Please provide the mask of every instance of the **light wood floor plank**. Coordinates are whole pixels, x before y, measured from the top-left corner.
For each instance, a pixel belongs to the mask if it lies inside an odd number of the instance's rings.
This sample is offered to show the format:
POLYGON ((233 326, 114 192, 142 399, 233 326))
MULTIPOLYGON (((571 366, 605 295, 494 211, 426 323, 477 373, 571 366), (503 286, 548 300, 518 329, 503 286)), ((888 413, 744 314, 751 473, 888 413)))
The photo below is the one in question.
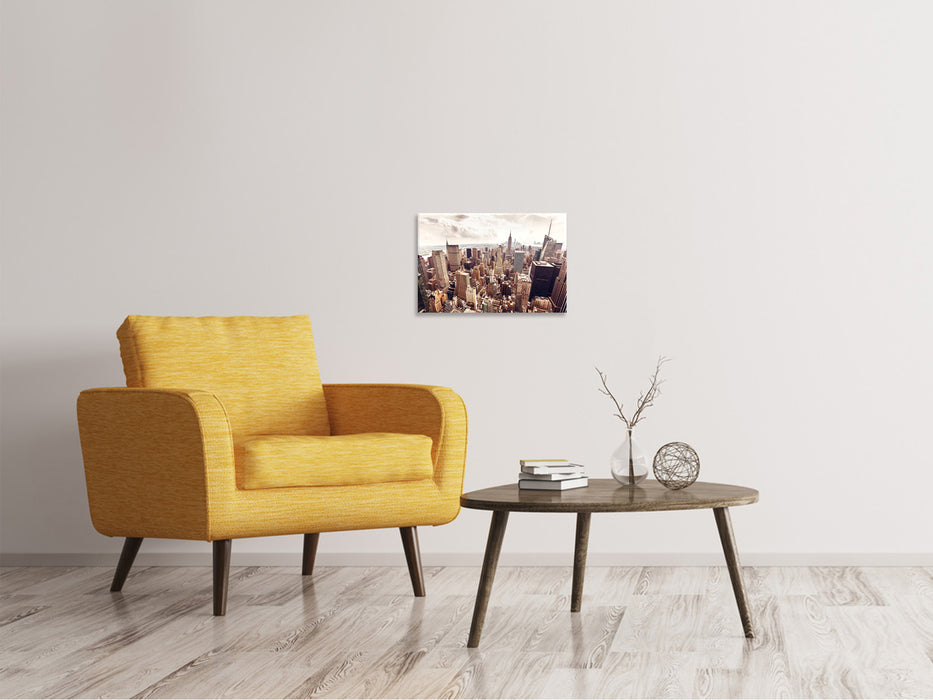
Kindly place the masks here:
POLYGON ((861 570, 855 567, 812 567, 811 571, 818 584, 818 596, 823 605, 885 605, 887 602, 878 590, 870 584, 861 570))
POLYGON ((0 697, 611 697, 933 697, 933 570, 921 567, 750 567, 743 570, 756 638, 744 638, 726 567, 591 567, 587 572, 581 613, 570 613, 571 567, 504 567, 497 573, 479 649, 465 648, 479 576, 479 567, 426 567, 427 598, 414 598, 406 567, 318 567, 312 577, 302 577, 297 561, 295 567, 233 567, 226 617, 211 616, 211 573, 208 567, 142 567, 131 572, 122 593, 109 593, 111 568, 28 567, 0 569, 0 697))
POLYGON ((0 595, 22 593, 22 589, 32 586, 47 580, 74 572, 81 567, 37 567, 4 567, 0 572, 0 595))

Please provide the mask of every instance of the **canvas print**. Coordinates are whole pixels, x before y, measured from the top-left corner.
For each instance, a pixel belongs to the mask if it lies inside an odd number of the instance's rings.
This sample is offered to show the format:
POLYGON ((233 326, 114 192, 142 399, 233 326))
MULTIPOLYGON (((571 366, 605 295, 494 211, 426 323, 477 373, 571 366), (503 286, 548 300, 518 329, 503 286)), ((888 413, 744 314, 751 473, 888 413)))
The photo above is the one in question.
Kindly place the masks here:
POLYGON ((418 313, 567 313, 567 270, 566 213, 517 213, 513 214, 449 213, 447 214, 418 214, 417 305, 418 313))

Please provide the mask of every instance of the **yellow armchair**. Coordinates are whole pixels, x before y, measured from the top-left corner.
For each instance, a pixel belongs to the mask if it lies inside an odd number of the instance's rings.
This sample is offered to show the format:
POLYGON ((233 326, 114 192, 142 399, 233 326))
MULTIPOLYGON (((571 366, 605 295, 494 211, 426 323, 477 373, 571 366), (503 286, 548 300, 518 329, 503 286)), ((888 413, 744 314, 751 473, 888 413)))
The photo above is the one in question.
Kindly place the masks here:
POLYGON ((92 522, 101 534, 127 538, 110 590, 120 591, 144 537, 206 540, 214 543, 214 615, 225 614, 231 542, 235 538, 289 534, 304 534, 303 575, 311 574, 320 532, 399 527, 415 595, 425 595, 416 527, 449 523, 459 512, 466 452, 467 418, 463 400, 448 387, 380 384, 321 384, 308 317, 218 317, 198 318, 129 316, 118 332, 128 387, 92 389, 81 392, 76 404, 92 522))

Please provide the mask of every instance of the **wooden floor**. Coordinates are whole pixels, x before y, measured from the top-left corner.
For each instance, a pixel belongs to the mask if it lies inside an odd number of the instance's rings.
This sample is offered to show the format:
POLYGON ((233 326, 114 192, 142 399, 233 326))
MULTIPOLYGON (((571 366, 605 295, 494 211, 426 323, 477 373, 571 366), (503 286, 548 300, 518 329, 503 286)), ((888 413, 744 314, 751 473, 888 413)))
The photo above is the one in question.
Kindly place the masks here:
POLYGON ((725 567, 589 568, 581 613, 570 614, 571 568, 502 567, 498 572, 479 649, 465 648, 480 568, 426 568, 427 599, 414 599, 405 567, 321 568, 303 581, 297 566, 232 568, 227 617, 211 616, 211 570, 197 567, 143 567, 132 571, 122 593, 108 592, 112 569, 27 567, 0 569, 0 697, 915 697, 933 697, 933 568, 746 568, 744 576, 758 638, 745 640, 725 567))

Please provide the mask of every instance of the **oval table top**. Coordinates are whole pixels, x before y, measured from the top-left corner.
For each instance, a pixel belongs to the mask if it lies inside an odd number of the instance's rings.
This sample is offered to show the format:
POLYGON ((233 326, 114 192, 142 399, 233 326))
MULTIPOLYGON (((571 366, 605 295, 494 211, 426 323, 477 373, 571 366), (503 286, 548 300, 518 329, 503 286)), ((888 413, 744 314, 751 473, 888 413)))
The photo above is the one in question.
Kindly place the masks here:
POLYGON ((612 479, 589 479, 589 486, 565 491, 522 489, 515 483, 473 491, 462 495, 460 501, 462 507, 481 510, 529 512, 625 512, 677 510, 727 507, 756 503, 760 495, 757 490, 740 486, 702 482, 697 482, 686 488, 678 490, 668 489, 655 480, 646 480, 633 487, 624 486, 612 479))

